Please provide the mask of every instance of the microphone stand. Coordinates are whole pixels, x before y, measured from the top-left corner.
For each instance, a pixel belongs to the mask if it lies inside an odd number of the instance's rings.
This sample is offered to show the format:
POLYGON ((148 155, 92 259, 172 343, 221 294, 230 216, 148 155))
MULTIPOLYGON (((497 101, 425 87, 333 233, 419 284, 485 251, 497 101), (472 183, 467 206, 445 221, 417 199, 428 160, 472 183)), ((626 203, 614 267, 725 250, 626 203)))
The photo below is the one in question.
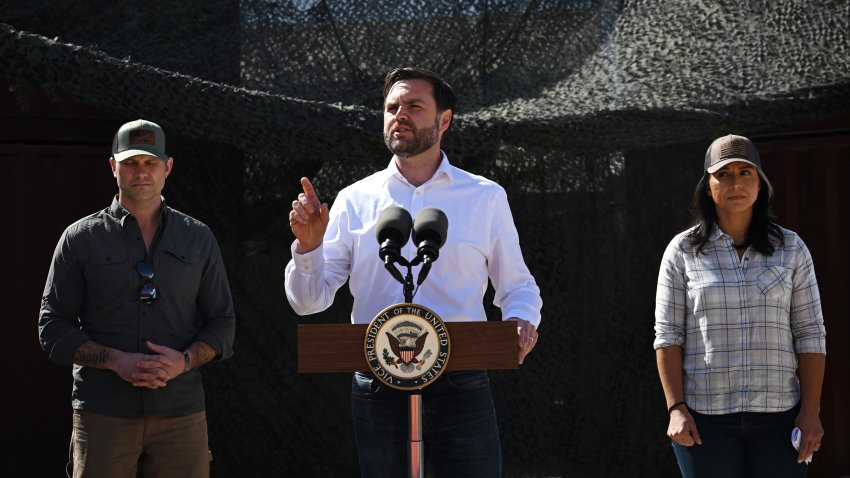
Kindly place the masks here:
POLYGON ((406 303, 412 303, 413 294, 415 289, 412 272, 412 267, 420 263, 422 261, 418 258, 414 259, 414 261, 410 262, 406 259, 402 257, 397 257, 393 258, 388 258, 385 263, 385 267, 397 281, 403 284, 403 289, 404 299, 406 303), (407 268, 407 272, 403 278, 401 274, 392 263, 397 263, 407 268))
POLYGON ((403 291, 405 302, 412 303, 414 291, 415 288, 413 278, 412 271, 412 267, 416 265, 418 261, 409 262, 405 259, 401 258, 401 263, 407 267, 407 271, 405 275, 405 279, 403 283, 403 291))
MULTIPOLYGON (((425 462, 424 458, 423 423, 422 393, 409 393, 408 401, 408 478, 425 478, 424 468, 425 462)), ((395 260, 401 265, 406 267, 407 271, 402 282, 404 295, 406 303, 412 303, 414 290, 412 267, 420 263, 422 259, 418 257, 411 262, 401 256, 395 260)), ((397 272, 392 263, 386 263, 386 267, 397 272)), ((394 277, 398 280, 397 274, 390 274, 394 277)))

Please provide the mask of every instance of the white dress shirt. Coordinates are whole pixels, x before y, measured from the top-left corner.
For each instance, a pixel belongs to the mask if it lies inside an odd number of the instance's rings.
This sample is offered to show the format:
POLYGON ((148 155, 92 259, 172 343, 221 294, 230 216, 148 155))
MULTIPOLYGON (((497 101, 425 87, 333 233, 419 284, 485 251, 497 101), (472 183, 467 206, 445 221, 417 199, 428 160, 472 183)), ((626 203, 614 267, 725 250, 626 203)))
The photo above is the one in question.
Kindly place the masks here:
MULTIPOLYGON (((523 259, 517 234, 504 189, 496 183, 452 166, 443 152, 441 164, 431 179, 416 188, 400 174, 394 161, 386 168, 341 190, 330 210, 328 226, 322 246, 305 254, 297 254, 292 244, 292 258, 285 270, 285 291, 290 304, 298 315, 317 313, 330 306, 338 289, 348 280, 353 299, 352 323, 367 324, 381 311, 391 305, 404 302, 403 286, 385 269, 380 257, 375 228, 379 214, 388 206, 401 206, 414 217, 424 207, 434 207, 443 211, 448 219, 447 239, 425 280, 416 293, 412 301, 431 309, 447 322, 486 321, 483 298, 490 278, 495 290, 494 304, 501 308, 503 319, 515 317, 527 320, 537 327, 540 321, 542 302, 538 288, 523 259)), ((416 255, 416 247, 411 239, 402 249, 402 256, 411 261, 416 255)), ((421 265, 413 268, 414 284, 421 265)), ((405 276, 407 269, 399 265, 399 271, 405 276)))

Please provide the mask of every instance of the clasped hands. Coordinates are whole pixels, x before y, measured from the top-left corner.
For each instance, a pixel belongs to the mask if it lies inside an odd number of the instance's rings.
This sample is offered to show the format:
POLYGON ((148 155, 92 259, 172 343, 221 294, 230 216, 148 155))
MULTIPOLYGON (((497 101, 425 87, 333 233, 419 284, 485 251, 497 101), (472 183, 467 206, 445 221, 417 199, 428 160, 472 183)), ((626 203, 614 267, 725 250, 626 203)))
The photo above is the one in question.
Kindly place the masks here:
POLYGON ((146 345, 154 354, 132 353, 122 353, 118 359, 115 371, 120 377, 134 386, 152 389, 158 389, 166 386, 168 381, 183 373, 185 365, 185 359, 181 351, 147 341, 146 345))

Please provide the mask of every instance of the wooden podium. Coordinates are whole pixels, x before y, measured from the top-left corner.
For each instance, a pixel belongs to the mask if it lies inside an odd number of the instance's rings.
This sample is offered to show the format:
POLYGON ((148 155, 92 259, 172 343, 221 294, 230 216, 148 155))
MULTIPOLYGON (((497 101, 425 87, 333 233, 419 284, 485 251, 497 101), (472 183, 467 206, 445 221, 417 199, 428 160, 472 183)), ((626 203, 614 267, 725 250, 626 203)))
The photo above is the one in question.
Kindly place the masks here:
MULTIPOLYGON (((366 324, 302 324, 297 326, 298 373, 369 372, 364 352, 364 342, 367 328, 366 324)), ((451 352, 446 371, 490 369, 518 369, 518 344, 516 324, 514 321, 493 321, 491 322, 447 322, 446 326, 451 340, 451 352)))
MULTIPOLYGON (((370 372, 364 349, 367 328, 366 324, 303 324, 297 326, 298 373, 370 372)), ((471 370, 518 369, 518 342, 516 321, 494 321, 490 322, 445 322, 451 342, 451 350, 445 371, 471 370)), ((424 478, 424 445, 422 441, 422 393, 412 392, 409 399, 409 441, 408 458, 410 478, 424 478)))

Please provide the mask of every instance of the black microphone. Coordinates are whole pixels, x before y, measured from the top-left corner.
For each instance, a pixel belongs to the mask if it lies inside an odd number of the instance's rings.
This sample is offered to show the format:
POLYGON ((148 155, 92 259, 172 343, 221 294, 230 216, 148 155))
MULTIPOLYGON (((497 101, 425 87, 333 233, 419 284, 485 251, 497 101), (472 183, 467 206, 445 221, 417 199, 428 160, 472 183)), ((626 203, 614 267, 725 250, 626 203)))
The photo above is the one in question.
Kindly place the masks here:
POLYGON ((401 249, 407 242, 410 236, 412 225, 412 219, 410 213, 406 210, 398 206, 390 206, 382 211, 378 218, 376 226, 376 235, 379 246, 379 256, 384 263, 385 267, 399 282, 404 283, 404 279, 400 272, 395 268, 394 263, 402 259, 401 254, 401 249))
POLYGON ((417 263, 421 261, 423 265, 418 278, 417 284, 421 284, 427 276, 433 262, 437 260, 439 256, 439 249, 445 244, 448 225, 448 219, 444 212, 439 209, 431 207, 427 207, 419 211, 413 225, 413 239, 414 243, 417 247, 417 263))

